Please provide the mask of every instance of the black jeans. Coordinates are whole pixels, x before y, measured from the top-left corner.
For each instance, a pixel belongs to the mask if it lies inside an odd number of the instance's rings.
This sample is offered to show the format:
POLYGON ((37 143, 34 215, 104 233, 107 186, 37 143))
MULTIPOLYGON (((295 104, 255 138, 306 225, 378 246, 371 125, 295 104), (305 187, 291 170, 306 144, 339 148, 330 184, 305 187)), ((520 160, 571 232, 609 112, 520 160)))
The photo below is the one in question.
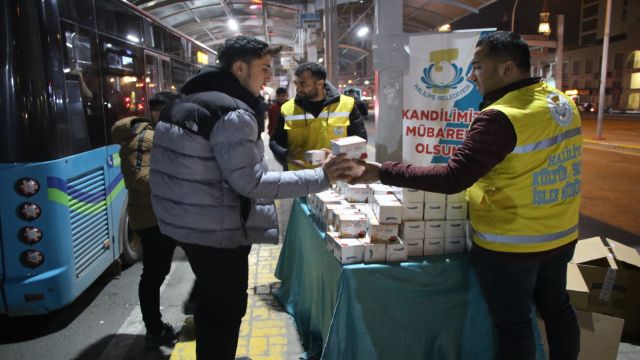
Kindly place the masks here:
POLYGON ((142 240, 143 254, 143 268, 138 290, 140 305, 143 319, 148 334, 155 335, 159 335, 162 330, 162 323, 160 309, 160 288, 170 270, 173 256, 176 245, 173 239, 162 234, 157 226, 136 231, 142 240))
POLYGON ((247 306, 248 270, 248 256, 252 246, 245 246, 232 249, 224 249, 178 242, 185 252, 196 278, 196 283, 198 296, 194 316, 196 331, 196 354, 198 360, 233 360, 235 356, 242 317, 245 315, 247 306))
POLYGON ((539 261, 519 261, 497 257, 489 252, 474 246, 471 251, 471 262, 478 277, 480 286, 488 306, 497 338, 496 359, 506 359, 531 360, 535 359, 536 349, 531 319, 532 305, 535 305, 545 323, 545 327, 549 348, 549 359, 577 360, 580 346, 580 333, 575 314, 566 291, 566 280, 567 264, 573 256, 575 245, 567 247, 557 254, 539 261))

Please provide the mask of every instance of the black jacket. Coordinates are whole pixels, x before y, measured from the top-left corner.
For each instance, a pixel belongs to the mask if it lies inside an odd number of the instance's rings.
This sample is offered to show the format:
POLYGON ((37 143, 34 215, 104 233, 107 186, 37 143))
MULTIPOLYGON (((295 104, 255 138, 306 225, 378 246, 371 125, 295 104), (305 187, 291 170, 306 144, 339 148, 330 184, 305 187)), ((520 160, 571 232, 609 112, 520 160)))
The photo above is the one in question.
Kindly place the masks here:
MULTIPOLYGON (((280 114, 274 133, 270 140, 269 144, 270 148, 273 153, 276 160, 282 165, 284 169, 287 169, 288 140, 288 136, 287 132, 284 128, 284 117, 280 114)), ((361 117, 360 112, 354 102, 354 106, 349 116, 350 125, 347 128, 347 136, 358 136, 366 140, 368 139, 364 121, 361 117)), ((339 91, 331 84, 327 81, 325 84, 326 95, 323 107, 339 101, 340 97, 339 91)), ((294 102, 307 112, 312 112, 307 101, 296 96, 294 102)))

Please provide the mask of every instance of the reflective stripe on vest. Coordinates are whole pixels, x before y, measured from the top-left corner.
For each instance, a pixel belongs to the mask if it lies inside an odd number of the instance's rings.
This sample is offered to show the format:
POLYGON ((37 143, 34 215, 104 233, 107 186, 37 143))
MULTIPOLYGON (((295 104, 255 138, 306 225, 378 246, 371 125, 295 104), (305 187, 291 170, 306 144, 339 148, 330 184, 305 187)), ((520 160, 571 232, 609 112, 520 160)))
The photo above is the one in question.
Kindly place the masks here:
POLYGON ((350 113, 346 112, 337 112, 333 113, 323 112, 316 117, 309 113, 306 113, 302 115, 288 115, 284 117, 285 121, 307 120, 316 119, 324 119, 344 117, 349 117, 350 113))
POLYGON ((565 140, 572 138, 576 136, 581 135, 581 128, 577 127, 566 131, 555 136, 554 137, 539 141, 535 143, 521 146, 516 146, 513 151, 513 153, 520 154, 526 153, 547 148, 557 144, 565 140))
POLYGON ((578 224, 570 228, 553 234, 538 235, 520 236, 514 236, 491 234, 482 233, 478 231, 472 226, 473 234, 483 240, 500 243, 515 244, 535 244, 554 241, 570 235, 578 230, 578 224))

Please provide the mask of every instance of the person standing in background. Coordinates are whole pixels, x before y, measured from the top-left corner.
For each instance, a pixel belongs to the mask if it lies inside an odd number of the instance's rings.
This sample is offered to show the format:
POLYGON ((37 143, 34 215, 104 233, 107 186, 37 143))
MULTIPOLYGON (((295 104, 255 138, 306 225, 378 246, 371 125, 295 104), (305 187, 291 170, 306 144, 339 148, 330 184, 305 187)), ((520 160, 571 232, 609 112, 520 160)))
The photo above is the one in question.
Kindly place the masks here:
POLYGON ((289 100, 287 89, 283 87, 278 87, 276 93, 275 102, 271 106, 268 111, 268 135, 271 137, 275 131, 276 125, 279 119, 281 106, 284 103, 289 100))

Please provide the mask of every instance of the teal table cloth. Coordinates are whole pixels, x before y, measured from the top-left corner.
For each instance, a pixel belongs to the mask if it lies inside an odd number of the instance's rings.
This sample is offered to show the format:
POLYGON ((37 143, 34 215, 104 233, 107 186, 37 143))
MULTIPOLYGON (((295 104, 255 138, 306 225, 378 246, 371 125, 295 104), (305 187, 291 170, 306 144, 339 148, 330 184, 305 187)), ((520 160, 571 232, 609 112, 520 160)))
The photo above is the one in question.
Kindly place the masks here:
MULTIPOLYGON (((323 359, 373 360, 424 359, 493 359, 494 352, 492 328, 486 305, 480 292, 477 279, 470 267, 467 254, 458 254, 413 258, 411 262, 343 265, 325 248, 324 233, 314 222, 304 200, 296 199, 293 204, 286 235, 275 273, 282 283, 275 295, 289 314, 294 317, 303 344, 309 356, 319 356, 323 359)), ((538 360, 546 358, 537 332, 538 360)))

